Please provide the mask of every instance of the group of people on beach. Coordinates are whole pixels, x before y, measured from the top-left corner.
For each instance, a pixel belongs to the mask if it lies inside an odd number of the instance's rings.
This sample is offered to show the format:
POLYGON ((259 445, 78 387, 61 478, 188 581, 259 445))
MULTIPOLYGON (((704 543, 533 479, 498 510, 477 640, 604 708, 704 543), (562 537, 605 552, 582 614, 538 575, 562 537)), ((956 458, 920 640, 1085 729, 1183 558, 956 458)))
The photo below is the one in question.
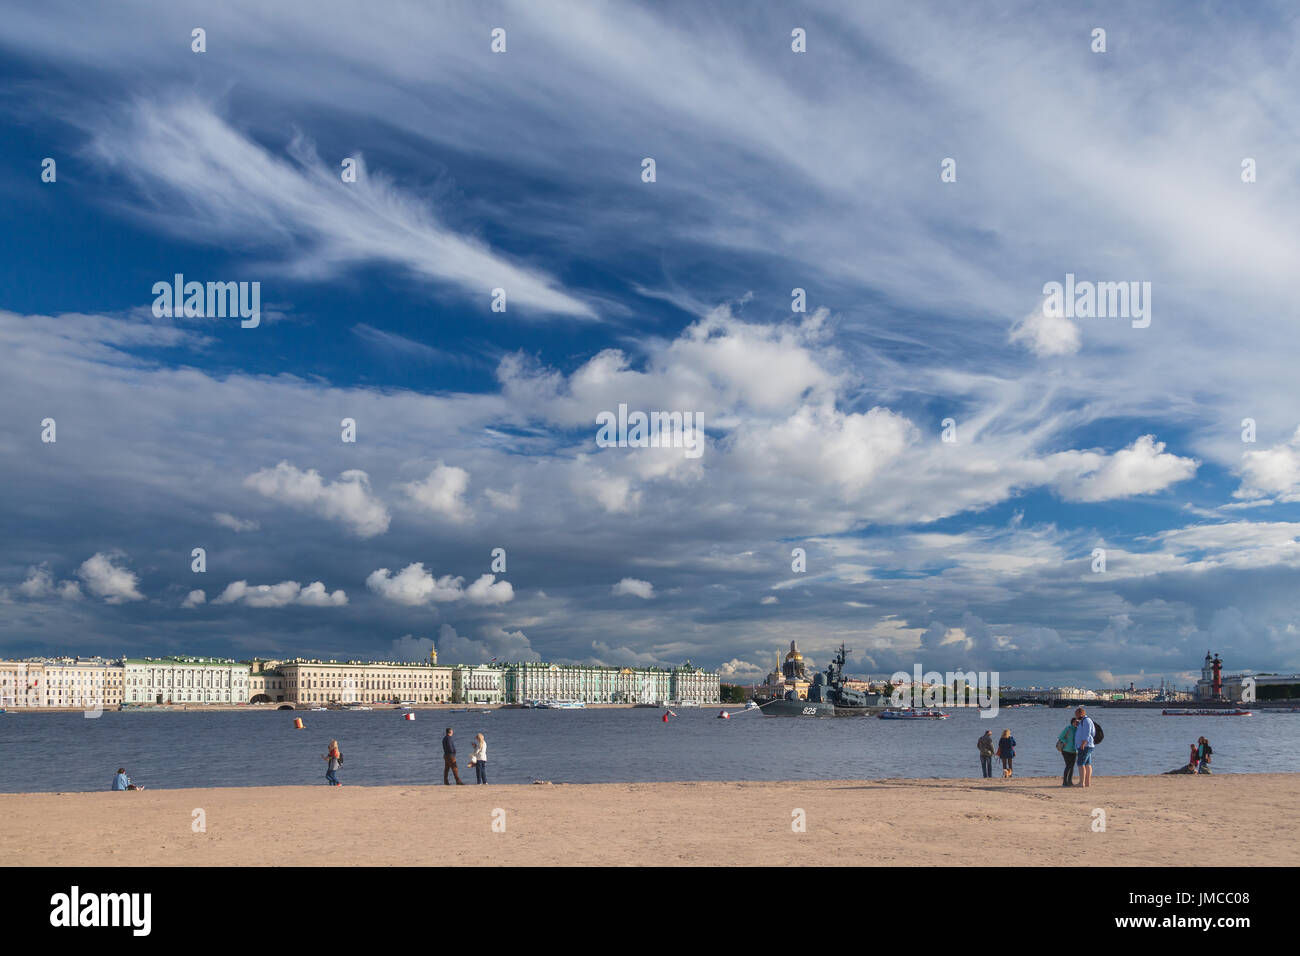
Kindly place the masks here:
MULTIPOLYGON (((1079 707, 1067 726, 1057 735, 1056 748, 1063 755, 1065 766, 1061 786, 1075 786, 1073 778, 1077 767, 1080 786, 1087 787, 1091 786, 1094 750, 1102 735, 1095 722, 1087 716, 1085 708, 1079 707)), ((1005 729, 996 742, 988 729, 977 741, 983 778, 993 777, 993 757, 997 756, 1001 762, 1003 779, 1012 777, 1016 742, 1009 729, 1005 729)))
MULTIPOLYGON (((448 774, 453 775, 457 786, 464 783, 459 777, 456 746, 453 739, 454 733, 452 728, 447 727, 441 740, 444 759, 444 785, 449 785, 448 774)), ((478 733, 475 738, 475 746, 468 764, 475 769, 477 783, 486 784, 487 745, 483 733, 478 733)), ((343 759, 337 740, 331 740, 326 753, 322 756, 327 762, 326 780, 329 786, 343 786, 337 777, 337 771, 342 767, 343 759)))
POLYGON ((1192 773, 1212 773, 1209 766, 1213 751, 1206 736, 1201 736, 1196 743, 1191 744, 1189 766, 1192 773))

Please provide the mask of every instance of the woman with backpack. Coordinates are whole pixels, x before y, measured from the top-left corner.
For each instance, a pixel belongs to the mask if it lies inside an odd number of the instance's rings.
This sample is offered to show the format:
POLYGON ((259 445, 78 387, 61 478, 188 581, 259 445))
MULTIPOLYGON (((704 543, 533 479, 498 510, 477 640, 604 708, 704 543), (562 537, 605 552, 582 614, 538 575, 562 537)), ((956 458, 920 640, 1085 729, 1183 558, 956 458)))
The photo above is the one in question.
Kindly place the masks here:
POLYGON ((327 762, 327 771, 326 775, 328 785, 335 786, 342 786, 336 775, 337 770, 341 767, 343 759, 338 744, 337 740, 331 740, 329 744, 327 755, 322 755, 327 762))
POLYGON ((1015 756, 1015 750, 1016 742, 1009 729, 1004 729, 1003 733, 997 747, 997 754, 1001 761, 1003 769, 1003 777, 1012 777, 1012 763, 1015 756))

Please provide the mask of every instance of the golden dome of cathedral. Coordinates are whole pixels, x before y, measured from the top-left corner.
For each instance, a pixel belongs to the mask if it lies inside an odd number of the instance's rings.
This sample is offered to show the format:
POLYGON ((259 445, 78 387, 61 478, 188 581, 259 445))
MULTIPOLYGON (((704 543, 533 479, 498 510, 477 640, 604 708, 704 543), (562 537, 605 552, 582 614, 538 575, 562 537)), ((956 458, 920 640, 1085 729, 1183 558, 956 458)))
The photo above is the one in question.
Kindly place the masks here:
POLYGON ((802 661, 803 657, 797 649, 796 642, 792 641, 790 651, 785 658, 786 661, 802 661))

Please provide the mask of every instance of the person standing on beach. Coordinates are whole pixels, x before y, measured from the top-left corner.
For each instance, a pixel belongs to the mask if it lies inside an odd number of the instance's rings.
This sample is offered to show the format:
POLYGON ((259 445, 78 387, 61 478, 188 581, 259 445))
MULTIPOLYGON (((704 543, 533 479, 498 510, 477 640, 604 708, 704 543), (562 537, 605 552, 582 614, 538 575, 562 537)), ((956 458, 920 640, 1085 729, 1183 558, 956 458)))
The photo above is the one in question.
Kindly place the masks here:
POLYGON ((1015 755, 1015 749, 1016 742, 1009 729, 1005 728, 997 746, 997 754, 1001 761, 1003 769, 1003 777, 1012 777, 1012 766, 1015 755))
POLYGON ((1070 722, 1063 730, 1057 739, 1057 749, 1062 753, 1065 764, 1062 782, 1062 786, 1073 786, 1073 774, 1077 753, 1075 746, 1075 735, 1078 722, 1078 718, 1072 718, 1070 722))
POLYGON ((1198 741, 1198 745, 1196 750, 1198 761, 1197 773, 1201 773, 1208 774, 1212 772, 1209 767, 1211 760, 1211 756, 1213 752, 1208 740, 1205 736, 1201 736, 1198 741))
POLYGON ((1087 716, 1085 708, 1079 707, 1075 713, 1078 723, 1075 732, 1075 745, 1077 753, 1076 765, 1079 769, 1080 785, 1084 787, 1090 787, 1092 775, 1092 759, 1095 746, 1095 731, 1094 722, 1087 716))
POLYGON ((449 785, 448 773, 454 774, 457 786, 464 784, 459 776, 456 758, 456 749, 453 739, 453 730, 449 726, 445 732, 442 742, 444 757, 444 785, 449 785))
POLYGON ((979 753, 983 778, 992 778, 992 762, 995 751, 995 744, 990 730, 986 730, 984 734, 978 739, 977 746, 979 753))
POLYGON ((475 740, 475 746, 469 763, 475 768, 477 784, 486 784, 486 747, 485 736, 481 733, 477 733, 475 740))
POLYGON ((342 757, 337 740, 331 740, 328 747, 328 752, 323 756, 327 763, 327 771, 326 776, 328 785, 335 786, 342 786, 336 774, 342 763, 342 757))

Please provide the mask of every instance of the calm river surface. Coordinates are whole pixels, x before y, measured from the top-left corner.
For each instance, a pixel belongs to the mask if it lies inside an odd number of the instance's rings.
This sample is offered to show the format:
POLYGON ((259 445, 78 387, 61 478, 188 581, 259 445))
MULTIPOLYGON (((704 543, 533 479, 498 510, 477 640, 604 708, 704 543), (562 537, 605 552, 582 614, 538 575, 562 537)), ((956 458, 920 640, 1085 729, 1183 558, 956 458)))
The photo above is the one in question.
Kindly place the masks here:
MULTIPOLYGON (((417 711, 416 721, 403 721, 399 712, 106 712, 94 720, 77 713, 0 714, 0 792, 107 790, 117 766, 125 766, 134 781, 152 788, 278 785, 323 783, 327 741, 337 737, 345 758, 340 780, 354 785, 417 784, 442 780, 440 738, 446 726, 454 727, 462 778, 472 784, 475 775, 467 765, 474 734, 483 731, 488 743, 490 783, 528 783, 535 779, 569 783, 698 780, 866 779, 892 777, 945 778, 979 776, 976 738, 986 729, 1010 728, 1017 741, 1016 775, 1037 776, 1060 774, 1062 763, 1053 743, 1068 719, 1067 711, 1044 708, 1005 709, 991 719, 957 708, 949 720, 904 722, 872 718, 810 719, 767 717, 753 711, 720 721, 716 707, 682 710, 666 724, 655 709, 503 710, 483 714, 417 711), (307 728, 294 730, 293 717, 302 717, 307 728)), ((1185 763, 1190 743, 1203 733, 1213 745, 1215 773, 1300 772, 1299 714, 1257 712, 1254 717, 1164 717, 1154 710, 1093 710, 1106 733, 1094 761, 1096 775, 1159 773, 1185 763)))

